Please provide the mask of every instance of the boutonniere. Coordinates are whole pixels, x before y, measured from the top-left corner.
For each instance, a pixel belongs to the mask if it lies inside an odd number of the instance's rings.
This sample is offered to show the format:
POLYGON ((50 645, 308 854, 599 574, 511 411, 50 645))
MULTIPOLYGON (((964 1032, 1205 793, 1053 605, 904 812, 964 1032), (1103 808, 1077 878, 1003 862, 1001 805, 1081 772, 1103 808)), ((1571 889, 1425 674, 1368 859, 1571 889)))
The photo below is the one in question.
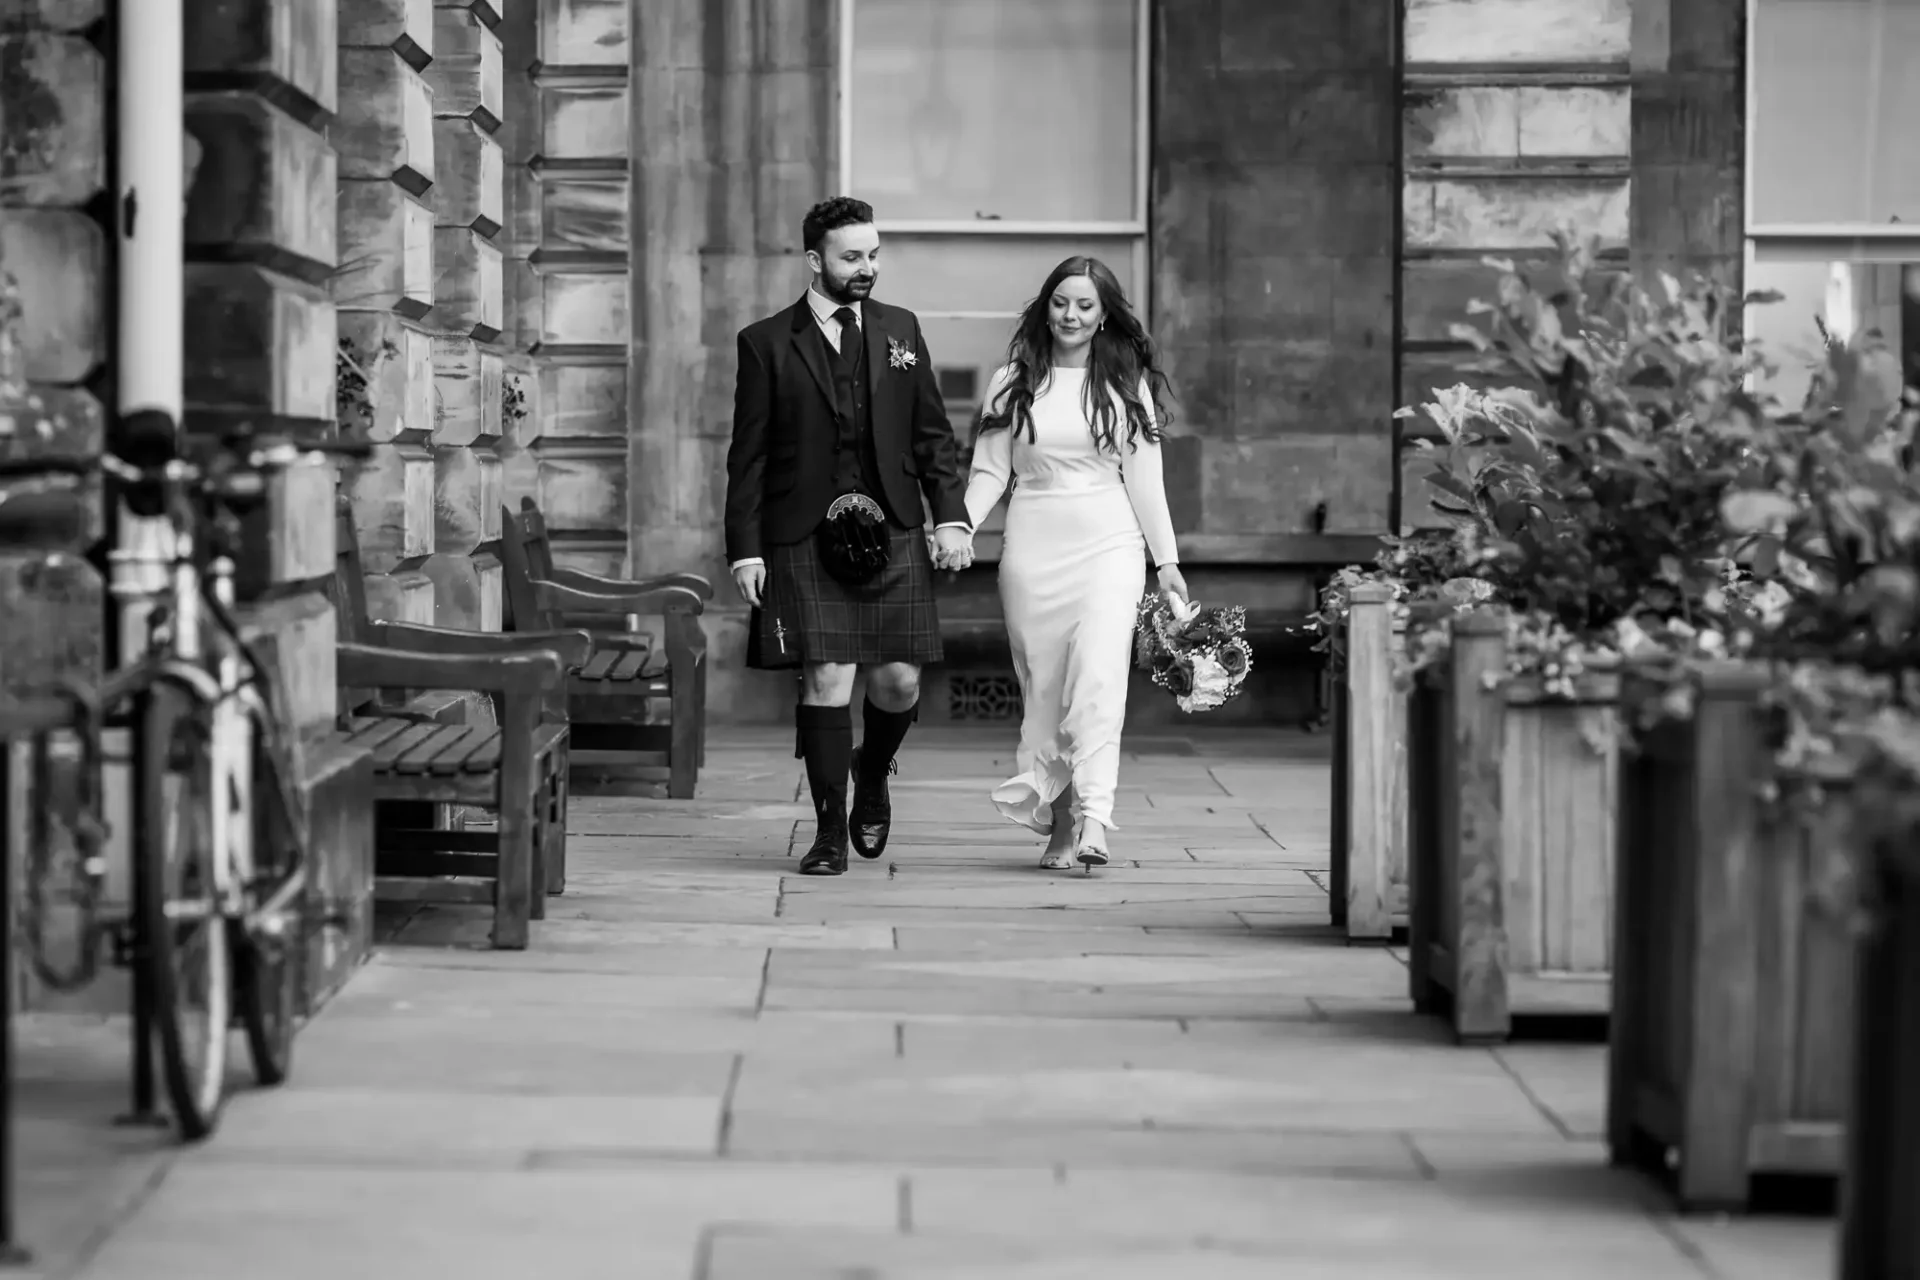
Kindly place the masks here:
POLYGON ((917 365, 917 352, 896 339, 889 337, 887 341, 890 367, 897 370, 909 369, 917 365))

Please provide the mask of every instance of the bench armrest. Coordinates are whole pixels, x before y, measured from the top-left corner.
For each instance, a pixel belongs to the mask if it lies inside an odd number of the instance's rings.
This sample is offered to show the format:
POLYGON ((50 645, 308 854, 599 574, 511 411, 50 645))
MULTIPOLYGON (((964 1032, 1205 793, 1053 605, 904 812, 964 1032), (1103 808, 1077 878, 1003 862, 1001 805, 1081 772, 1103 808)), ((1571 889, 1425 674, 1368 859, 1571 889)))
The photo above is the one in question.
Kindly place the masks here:
POLYGON ((368 645, 341 643, 336 650, 337 680, 343 686, 382 689, 442 689, 507 694, 541 694, 559 686, 565 676, 559 657, 548 649, 516 654, 459 655, 415 653, 368 645))
POLYGON ((651 591, 662 587, 677 586, 692 590, 704 601, 712 600, 714 594, 712 584, 704 576, 688 572, 673 572, 632 580, 626 580, 604 577, 579 570, 555 566, 549 579, 560 585, 597 594, 625 595, 651 591))
POLYGON ((574 629, 531 632, 498 633, 434 627, 407 623, 375 622, 372 626, 374 641, 378 646, 411 653, 461 655, 499 655, 534 652, 552 652, 568 667, 583 666, 594 651, 594 643, 587 631, 574 629))
POLYGON ((580 614, 632 614, 646 616, 661 616, 675 612, 697 615, 704 613, 704 603, 699 595, 686 587, 670 586, 625 593, 590 592, 551 581, 535 580, 531 584, 536 596, 536 605, 542 612, 580 614))

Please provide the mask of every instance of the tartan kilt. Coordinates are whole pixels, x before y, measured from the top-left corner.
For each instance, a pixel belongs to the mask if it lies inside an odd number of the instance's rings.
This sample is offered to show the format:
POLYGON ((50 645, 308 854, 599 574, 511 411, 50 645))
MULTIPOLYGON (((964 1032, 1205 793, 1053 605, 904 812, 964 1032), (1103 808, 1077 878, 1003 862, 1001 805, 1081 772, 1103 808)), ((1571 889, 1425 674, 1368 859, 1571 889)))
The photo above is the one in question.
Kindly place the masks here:
POLYGON ((853 588, 832 577, 821 563, 816 537, 768 548, 764 607, 753 611, 748 641, 747 666, 760 670, 792 669, 807 663, 877 664, 899 662, 920 665, 942 661, 943 653, 930 558, 923 528, 908 530, 889 524, 890 552, 888 567, 868 585, 853 588))

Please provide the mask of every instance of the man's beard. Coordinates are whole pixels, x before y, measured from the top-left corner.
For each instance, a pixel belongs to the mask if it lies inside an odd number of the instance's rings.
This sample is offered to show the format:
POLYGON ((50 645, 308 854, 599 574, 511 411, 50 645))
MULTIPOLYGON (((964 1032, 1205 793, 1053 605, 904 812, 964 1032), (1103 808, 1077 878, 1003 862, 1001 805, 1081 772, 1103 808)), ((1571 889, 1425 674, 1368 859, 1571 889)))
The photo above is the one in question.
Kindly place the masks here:
POLYGON ((837 282, 824 274, 821 278, 824 292, 829 299, 843 305, 849 305, 863 300, 870 291, 874 282, 874 277, 856 277, 837 282), (855 288, 856 283, 861 287, 855 288))

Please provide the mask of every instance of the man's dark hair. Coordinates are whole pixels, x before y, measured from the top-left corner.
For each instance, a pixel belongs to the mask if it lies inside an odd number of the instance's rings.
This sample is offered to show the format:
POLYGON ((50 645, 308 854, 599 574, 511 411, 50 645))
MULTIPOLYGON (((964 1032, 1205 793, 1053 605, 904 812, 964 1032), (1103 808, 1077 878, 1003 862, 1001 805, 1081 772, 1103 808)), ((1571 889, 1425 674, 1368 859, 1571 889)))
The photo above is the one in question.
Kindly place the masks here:
POLYGON ((867 202, 850 197, 836 196, 818 203, 807 212, 803 220, 803 248, 808 251, 820 251, 827 233, 849 226, 871 224, 874 220, 873 208, 867 202))

